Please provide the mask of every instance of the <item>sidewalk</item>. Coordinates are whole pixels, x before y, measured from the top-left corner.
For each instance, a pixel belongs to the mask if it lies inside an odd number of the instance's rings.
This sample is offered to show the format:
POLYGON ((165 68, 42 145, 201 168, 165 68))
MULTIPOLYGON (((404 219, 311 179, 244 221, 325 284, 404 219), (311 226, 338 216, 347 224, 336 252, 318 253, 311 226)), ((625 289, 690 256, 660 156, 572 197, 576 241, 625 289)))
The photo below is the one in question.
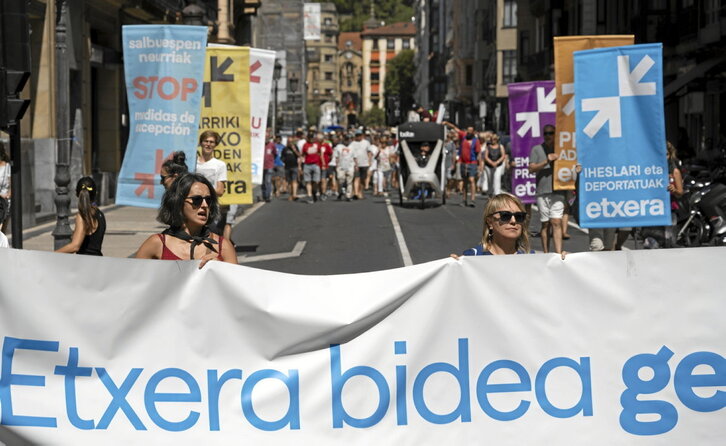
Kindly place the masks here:
MULTIPOLYGON (((113 257, 129 257, 133 255, 141 244, 152 234, 162 232, 167 227, 156 221, 157 209, 110 205, 101 208, 105 215, 107 226, 102 249, 104 256, 113 257)), ((29 250, 53 251, 54 240, 51 234, 57 222, 53 221, 24 230, 23 248, 29 250)), ((73 226, 75 214, 68 218, 73 226)))

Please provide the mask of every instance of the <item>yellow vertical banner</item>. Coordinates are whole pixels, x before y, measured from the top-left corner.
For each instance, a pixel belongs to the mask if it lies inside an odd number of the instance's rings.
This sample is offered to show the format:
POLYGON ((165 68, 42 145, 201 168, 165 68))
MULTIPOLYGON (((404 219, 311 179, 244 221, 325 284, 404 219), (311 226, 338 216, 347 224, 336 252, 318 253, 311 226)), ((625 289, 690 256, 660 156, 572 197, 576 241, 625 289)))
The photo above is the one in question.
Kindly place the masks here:
POLYGON ((553 180, 553 190, 575 190, 574 170, 577 160, 575 133, 575 118, 574 75, 573 52, 603 47, 610 47, 630 45, 634 44, 634 35, 601 35, 599 36, 570 36, 554 37, 555 88, 557 92, 556 99, 556 126, 555 153, 559 156, 554 165, 553 180))
POLYGON ((222 136, 213 156, 227 165, 227 180, 224 193, 219 202, 224 205, 237 204, 248 204, 253 203, 251 169, 250 95, 250 47, 207 47, 202 108, 199 133, 208 130, 214 130, 222 136))

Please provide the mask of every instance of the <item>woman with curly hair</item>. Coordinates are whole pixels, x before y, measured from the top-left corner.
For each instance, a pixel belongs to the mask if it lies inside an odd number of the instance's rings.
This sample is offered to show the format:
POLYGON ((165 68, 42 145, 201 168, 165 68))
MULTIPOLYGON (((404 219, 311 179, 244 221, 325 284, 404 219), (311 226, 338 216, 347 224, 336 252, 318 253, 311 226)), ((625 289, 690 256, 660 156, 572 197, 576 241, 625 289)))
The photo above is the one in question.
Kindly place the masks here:
POLYGON ((215 189, 203 175, 195 173, 189 173, 179 176, 163 196, 157 219, 170 227, 162 233, 152 235, 142 244, 136 254, 136 258, 171 260, 201 260, 200 269, 210 260, 217 260, 236 264, 237 260, 235 250, 229 241, 223 237, 211 232, 208 225, 219 216, 219 206, 215 189))
POLYGON ((186 163, 186 154, 182 151, 173 152, 169 159, 165 160, 160 169, 160 184, 165 188, 163 189, 168 190, 175 179, 181 175, 188 172, 188 167, 186 163))

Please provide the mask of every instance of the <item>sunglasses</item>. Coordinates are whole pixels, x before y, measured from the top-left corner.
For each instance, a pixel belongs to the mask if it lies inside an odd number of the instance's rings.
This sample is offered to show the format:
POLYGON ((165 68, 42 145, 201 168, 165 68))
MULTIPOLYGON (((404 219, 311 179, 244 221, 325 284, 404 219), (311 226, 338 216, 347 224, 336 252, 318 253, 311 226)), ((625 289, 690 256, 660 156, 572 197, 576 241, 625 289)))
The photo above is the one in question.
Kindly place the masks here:
POLYGON ((527 212, 498 211, 491 214, 490 216, 497 214, 499 214, 499 221, 502 223, 509 223, 514 216, 515 221, 520 224, 524 222, 527 216, 527 212))
POLYGON ((205 201, 209 207, 211 205, 212 197, 210 196, 206 196, 196 195, 194 196, 190 196, 186 198, 190 200, 193 207, 196 208, 200 207, 202 203, 202 201, 205 201))
POLYGON ((553 135, 556 133, 554 132, 544 132, 544 135, 549 136, 553 135))

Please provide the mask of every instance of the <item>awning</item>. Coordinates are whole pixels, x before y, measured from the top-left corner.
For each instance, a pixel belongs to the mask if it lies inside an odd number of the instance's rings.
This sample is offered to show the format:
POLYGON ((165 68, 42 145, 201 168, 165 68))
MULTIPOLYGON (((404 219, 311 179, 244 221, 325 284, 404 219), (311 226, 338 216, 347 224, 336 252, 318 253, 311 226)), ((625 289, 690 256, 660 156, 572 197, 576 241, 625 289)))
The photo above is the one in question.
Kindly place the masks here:
POLYGON ((665 87, 664 92, 664 97, 666 98, 678 92, 682 88, 694 80, 703 76, 707 72, 713 68, 726 60, 726 55, 721 55, 723 56, 713 58, 706 61, 702 62, 687 72, 679 76, 665 87))

